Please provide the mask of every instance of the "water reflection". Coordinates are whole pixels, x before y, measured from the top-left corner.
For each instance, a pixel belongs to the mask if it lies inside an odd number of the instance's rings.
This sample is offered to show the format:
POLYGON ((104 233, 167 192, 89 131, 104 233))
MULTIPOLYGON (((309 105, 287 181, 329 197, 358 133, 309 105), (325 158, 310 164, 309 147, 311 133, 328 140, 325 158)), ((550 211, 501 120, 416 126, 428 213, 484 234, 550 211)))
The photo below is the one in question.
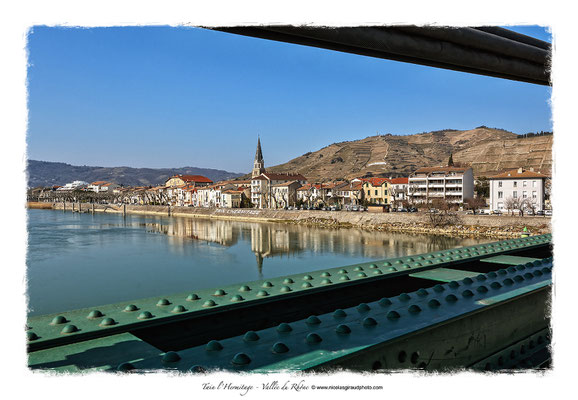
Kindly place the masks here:
POLYGON ((250 241, 251 251, 255 254, 258 273, 262 274, 264 259, 302 253, 330 253, 374 259, 379 259, 437 251, 443 249, 474 245, 484 240, 440 236, 379 232, 348 228, 328 229, 285 224, 242 222, 234 221, 175 218, 169 220, 139 223, 150 232, 161 233, 171 237, 171 250, 180 252, 193 241, 201 241, 213 243, 228 247, 236 244, 240 241, 250 241))

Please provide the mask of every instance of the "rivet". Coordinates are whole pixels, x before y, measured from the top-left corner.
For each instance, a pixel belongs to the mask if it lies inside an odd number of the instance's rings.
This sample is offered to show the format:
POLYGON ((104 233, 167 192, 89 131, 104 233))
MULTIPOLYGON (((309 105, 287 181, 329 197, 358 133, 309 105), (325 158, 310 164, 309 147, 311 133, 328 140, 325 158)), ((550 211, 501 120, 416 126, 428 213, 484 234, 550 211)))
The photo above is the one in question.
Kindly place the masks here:
POLYGON ((308 288, 312 287, 312 284, 308 282, 304 282, 301 287, 304 288, 308 288))
POLYGON ((249 332, 246 332, 243 338, 243 339, 245 342, 249 342, 258 341, 260 338, 258 334, 256 332, 252 331, 247 331, 249 332))
POLYGON ((74 325, 70 324, 65 326, 64 327, 61 332, 63 334, 68 334, 73 333, 78 331, 78 328, 74 325))
POLYGON ((333 316, 336 318, 342 318, 346 316, 347 316, 347 314, 344 310, 340 309, 338 309, 334 311, 333 316))
POLYGON ((329 277, 332 275, 328 272, 324 272, 319 276, 324 277, 329 277))
POLYGON ((375 269, 379 267, 375 264, 372 264, 368 267, 371 269, 375 269))
POLYGON ((535 347, 535 344, 533 340, 530 340, 529 344, 529 348, 532 349, 535 347))
POLYGON ((399 259, 395 261, 395 264, 401 264, 404 262, 400 259, 399 259))
POLYGON ((55 325, 62 324, 68 322, 70 322, 63 316, 57 316, 53 318, 50 324, 51 325, 55 325))
POLYGON ((169 300, 167 299, 161 299, 157 302, 157 306, 164 306, 169 305, 171 304, 169 300))
POLYGON ((399 319, 402 316, 396 311, 392 310, 387 314, 387 318, 391 320, 399 319))
POLYGON ((504 269, 501 269, 497 271, 497 274, 500 275, 507 275, 508 272, 504 269))
POLYGON ((176 305, 171 312, 174 313, 181 313, 187 311, 185 307, 181 305, 176 305))
POLYGON ((269 295, 269 293, 268 292, 264 290, 260 290, 257 294, 256 296, 259 297, 265 297, 269 295))
POLYGON ((495 278, 497 277, 497 273, 493 271, 492 271, 487 274, 490 278, 495 278))
POLYGON ((362 323, 364 327, 370 327, 375 326, 377 325, 377 321, 374 318, 370 317, 366 317, 363 321, 362 323))
POLYGON ((400 267, 403 269, 411 269, 411 268, 408 264, 404 264, 400 267))
POLYGON ((231 302, 239 302, 244 300, 244 298, 240 295, 234 295, 233 297, 232 295, 231 302))
POLYGON ((112 326, 116 324, 116 322, 114 319, 110 318, 104 318, 100 323, 99 325, 103 327, 110 326, 112 326))
POLYGON ((179 361, 181 358, 178 353, 177 353, 173 351, 169 351, 163 355, 162 360, 163 362, 170 363, 179 361))
POLYGON ((481 274, 477 276, 476 275, 476 280, 479 281, 486 281, 487 279, 485 275, 481 274))
POLYGON ((521 282, 525 280, 524 277, 523 277, 520 275, 516 275, 513 279, 517 282, 521 282))
POLYGON ((390 262, 384 262, 383 265, 384 267, 388 267, 392 265, 390 262))
POLYGON ((38 337, 35 333, 31 331, 27 331, 27 340, 29 341, 33 341, 38 339, 38 337))
POLYGON ((351 279, 347 276, 345 275, 343 276, 342 276, 338 279, 341 281, 348 281, 351 279))
POLYGON ((420 255, 421 256, 419 256, 415 259, 420 260, 424 260, 424 257, 420 255))
POLYGON ((117 366, 117 371, 122 372, 126 372, 131 371, 136 369, 134 365, 132 363, 128 362, 125 362, 117 366))
POLYGON ((285 278, 287 279, 284 279, 283 283, 286 284, 293 284, 294 282, 294 280, 290 278, 285 278))
POLYGON ((411 354, 410 361, 412 364, 416 364, 419 359, 419 352, 415 352, 411 354))
POLYGON ((189 301, 195 301, 200 299, 200 297, 196 294, 191 294, 187 296, 186 300, 189 301))
POLYGON ((480 253, 476 251, 474 251, 470 253, 472 254, 470 255, 474 256, 478 256, 480 253))
POLYGON ((203 307, 211 307, 216 306, 216 303, 212 300, 207 300, 203 305, 203 307))
POLYGON ((310 275, 305 275, 303 278, 303 280, 311 280, 314 278, 310 275))
POLYGON ((462 292, 462 296, 467 298, 468 297, 472 297, 474 295, 472 291, 468 289, 462 292))
MULTIPOLYGON (((526 269, 527 267, 524 265, 517 265, 516 268, 518 271, 522 271, 526 269)), ((528 267, 529 268, 533 267, 532 266, 531 263, 528 267)))
POLYGON ((328 284, 332 284, 332 281, 329 279, 323 279, 321 282, 321 284, 325 284, 324 285, 328 284))
POLYGON ((405 302, 405 301, 409 301, 411 298, 411 296, 406 293, 403 293, 398 296, 398 299, 405 302))
POLYGON ((144 311, 138 317, 138 319, 144 320, 142 319, 148 319, 153 318, 153 315, 148 311, 144 311))
POLYGON ((449 287, 453 289, 458 288, 460 286, 458 282, 454 281, 450 281, 448 284, 449 287))
POLYGON ((445 300, 448 302, 455 302, 459 299, 454 295, 452 294, 448 294, 450 295, 446 296, 445 300))
POLYGON ((545 267, 540 270, 544 273, 551 273, 551 268, 547 267, 545 267))
POLYGON ((534 275, 528 272, 529 273, 525 273, 524 276, 524 278, 529 279, 533 279, 534 277, 534 275))
POLYGON ((510 273, 515 273, 517 271, 515 267, 511 266, 512 267, 508 267, 506 270, 510 273))
POLYGON ((413 262, 414 260, 414 259, 410 257, 411 258, 407 258, 406 261, 407 262, 413 262))
POLYGON ((347 334, 351 333, 351 329, 347 325, 343 324, 341 324, 337 326, 335 330, 338 334, 347 334))
POLYGON ((94 319, 99 318, 103 316, 102 312, 98 310, 94 310, 90 312, 87 317, 89 319, 94 319))
POLYGON ((498 282, 492 282, 490 285, 491 288, 494 289, 499 289, 503 286, 498 282))
POLYGON ((427 265, 430 265, 434 263, 430 260, 427 260, 423 262, 427 265))
POLYGON ((394 267, 390 267, 386 270, 392 272, 394 272, 398 270, 394 267))
POLYGON ((249 286, 245 285, 244 285, 239 288, 240 293, 241 292, 246 292, 251 291, 251 288, 249 286))
POLYGON ((440 306, 442 304, 438 301, 439 300, 433 299, 429 301, 428 304, 431 308, 436 308, 440 306))
POLYGON ((195 366, 190 367, 189 372, 196 373, 206 373, 207 371, 204 367, 197 365, 193 365, 195 366))
POLYGON ((407 355, 405 351, 401 351, 398 355, 398 361, 401 363, 405 362, 407 358, 407 355))
POLYGON ((390 299, 386 298, 381 298, 378 303, 381 305, 379 306, 385 307, 390 306, 392 303, 390 299))
POLYGON ((213 294, 213 296, 223 296, 227 294, 224 289, 220 289, 216 290, 213 294))
POLYGON ((288 324, 286 323, 282 323, 278 325, 277 330, 279 332, 283 333, 292 331, 292 327, 288 324))
POLYGON ((347 270, 343 269, 342 269, 337 272, 340 274, 347 274, 348 272, 347 270))
POLYGON ((423 297, 428 296, 429 294, 429 292, 425 289, 422 288, 420 289, 416 292, 418 296, 423 297))
POLYGON ((307 343, 313 344, 318 343, 320 343, 322 340, 321 336, 316 333, 311 333, 307 335, 306 339, 307 343))
POLYGON ((416 267, 420 267, 423 265, 421 263, 417 262, 412 266, 416 267))
POLYGON ((273 353, 280 354, 285 353, 289 351, 289 348, 285 344, 281 342, 278 342, 273 345, 272 349, 271 349, 273 353))
POLYGON ((453 261, 453 257, 448 257, 444 258, 444 260, 445 261, 450 262, 448 261, 453 261))
POLYGON ((212 340, 207 343, 206 348, 205 346, 206 351, 219 351, 223 349, 223 347, 221 343, 215 340, 212 340))
POLYGON ((430 259, 435 257, 433 254, 429 254, 425 257, 428 258, 430 259))
POLYGON ((138 307, 136 306, 137 305, 131 304, 125 307, 123 311, 126 312, 133 312, 138 310, 138 307))
POLYGON ((438 293, 440 293, 444 291, 445 289, 442 285, 438 284, 436 284, 433 288, 434 291, 438 293))
POLYGON ((376 270, 372 273, 375 275, 381 275, 384 273, 379 269, 376 270))
POLYGON ((262 286, 264 288, 270 288, 274 286, 271 282, 267 281, 263 283, 262 286))
POLYGON ((367 277, 367 275, 363 272, 361 272, 357 274, 357 277, 367 277))
POLYGON ((280 292, 285 293, 290 292, 293 290, 288 286, 283 286, 280 290, 280 292))
POLYGON ((232 362, 233 364, 238 365, 240 366, 249 364, 251 361, 250 357, 244 353, 238 353, 233 357, 232 362))
POLYGON ((542 261, 540 260, 536 260, 532 263, 535 264, 533 265, 537 267, 542 265, 542 261))
POLYGON ((358 312, 362 313, 367 312, 371 309, 370 306, 365 303, 362 303, 357 306, 357 308, 358 312))
POLYGON ((306 321, 305 320, 306 324, 311 325, 316 325, 321 323, 321 321, 317 316, 313 315, 309 317, 308 317, 306 321))
POLYGON ((422 311, 422 310, 419 306, 414 304, 409 307, 408 310, 411 314, 416 314, 422 311))
POLYGON ((533 275, 537 277, 541 276, 544 274, 539 270, 537 270, 533 272, 533 275))
POLYGON ((476 290, 480 293, 486 293, 488 292, 488 288, 486 286, 482 285, 483 286, 479 286, 476 290))
POLYGON ((464 284, 469 285, 470 285, 474 282, 473 281, 470 277, 467 277, 463 279, 464 284))

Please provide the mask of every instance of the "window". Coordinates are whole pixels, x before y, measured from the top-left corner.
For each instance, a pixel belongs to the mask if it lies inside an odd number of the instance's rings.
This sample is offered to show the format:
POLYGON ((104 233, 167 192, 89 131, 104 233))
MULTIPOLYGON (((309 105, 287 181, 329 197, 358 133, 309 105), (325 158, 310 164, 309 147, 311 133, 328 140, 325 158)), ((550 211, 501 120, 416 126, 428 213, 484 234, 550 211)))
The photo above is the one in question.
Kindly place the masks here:
POLYGON ((527 198, 527 191, 523 191, 523 198, 527 198))
POLYGON ((370 192, 369 188, 367 192, 368 196, 370 196, 370 192))
POLYGON ((497 207, 498 205, 498 209, 503 209, 503 202, 498 202, 497 207))
POLYGON ((504 192, 500 191, 498 193, 498 199, 504 198, 503 197, 503 193, 504 192))
POLYGON ((502 187, 502 181, 498 181, 498 187, 502 187))
POLYGON ((513 191, 513 198, 517 198, 517 191, 513 191))
POLYGON ((532 198, 536 199, 537 197, 537 193, 538 192, 534 191, 532 193, 532 198))
POLYGON ((532 183, 532 187, 536 187, 536 181, 533 181, 532 183))
POLYGON ((513 183, 513 187, 517 187, 517 181, 514 181, 513 183))
POLYGON ((378 190, 375 190, 375 194, 377 197, 378 194, 378 190))
POLYGON ((524 181, 523 186, 526 187, 528 183, 529 182, 524 181))

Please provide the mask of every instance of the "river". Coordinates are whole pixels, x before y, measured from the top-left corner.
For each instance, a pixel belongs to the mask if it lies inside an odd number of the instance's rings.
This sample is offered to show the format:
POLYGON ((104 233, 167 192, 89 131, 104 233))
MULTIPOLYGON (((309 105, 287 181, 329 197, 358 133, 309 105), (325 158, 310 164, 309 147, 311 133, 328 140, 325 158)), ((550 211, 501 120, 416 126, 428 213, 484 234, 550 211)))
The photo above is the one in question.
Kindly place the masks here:
POLYGON ((54 210, 28 210, 28 234, 27 267, 29 315, 39 315, 148 297, 164 295, 335 267, 399 256, 416 254, 487 242, 491 240, 368 231, 357 229, 330 229, 284 224, 134 215, 73 213, 54 210))

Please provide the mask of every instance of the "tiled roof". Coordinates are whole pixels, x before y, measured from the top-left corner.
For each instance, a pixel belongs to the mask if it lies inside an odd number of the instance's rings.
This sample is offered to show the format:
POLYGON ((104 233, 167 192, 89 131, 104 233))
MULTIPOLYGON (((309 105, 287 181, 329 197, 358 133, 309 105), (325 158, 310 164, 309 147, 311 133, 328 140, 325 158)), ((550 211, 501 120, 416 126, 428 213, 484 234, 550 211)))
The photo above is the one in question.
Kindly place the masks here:
POLYGON ((294 180, 303 181, 307 179, 302 175, 300 174, 280 173, 270 173, 266 172, 262 174, 262 175, 266 177, 270 180, 294 180))
POLYGON ((209 183, 213 183, 213 181, 206 177, 199 175, 176 175, 168 179, 177 178, 179 178, 186 182, 209 183))
POLYGON ((523 170, 520 172, 519 168, 512 170, 506 171, 500 174, 488 177, 490 179, 507 179, 528 178, 549 178, 549 176, 534 171, 528 170, 523 170))
POLYGON ((406 177, 404 178, 394 178, 389 181, 393 184, 408 184, 408 178, 406 177))
POLYGON ((372 186, 377 187, 375 186, 380 186, 385 182, 389 182, 389 179, 387 178, 371 178, 366 180, 366 182, 369 182, 372 186))

